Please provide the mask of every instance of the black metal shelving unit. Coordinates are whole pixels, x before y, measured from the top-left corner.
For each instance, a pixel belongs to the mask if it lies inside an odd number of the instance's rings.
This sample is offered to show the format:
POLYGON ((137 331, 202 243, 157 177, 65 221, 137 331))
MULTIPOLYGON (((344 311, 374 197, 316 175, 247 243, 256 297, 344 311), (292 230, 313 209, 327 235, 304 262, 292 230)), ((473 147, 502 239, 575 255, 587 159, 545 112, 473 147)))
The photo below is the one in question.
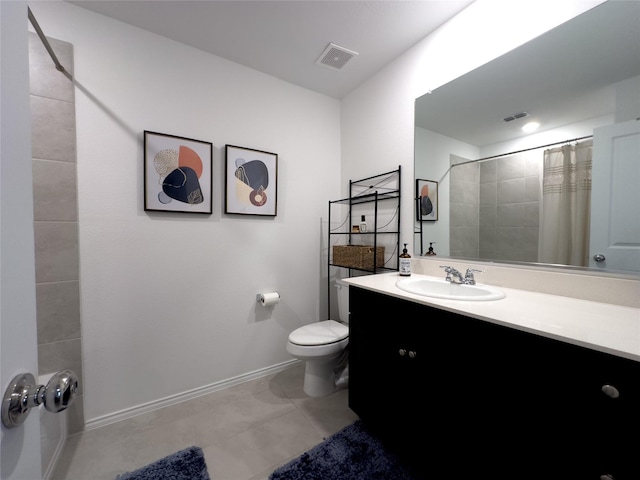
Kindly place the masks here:
POLYGON ((396 170, 349 182, 349 197, 337 200, 329 201, 328 212, 328 287, 328 314, 331 315, 331 267, 348 268, 348 277, 354 276, 380 273, 384 271, 399 271, 400 237, 400 224, 401 166, 396 170), (363 244, 373 247, 373 263, 370 269, 358 268, 342 265, 333 262, 333 254, 334 238, 343 245, 363 244), (352 232, 352 226, 360 223, 359 216, 363 214, 374 221, 368 221, 367 232, 352 232), (336 209, 346 210, 339 218, 346 217, 338 227, 332 229, 332 219, 336 209), (378 247, 382 244, 391 247, 389 251, 384 254, 383 266, 378 266, 378 247), (383 218, 388 221, 382 225, 383 218))

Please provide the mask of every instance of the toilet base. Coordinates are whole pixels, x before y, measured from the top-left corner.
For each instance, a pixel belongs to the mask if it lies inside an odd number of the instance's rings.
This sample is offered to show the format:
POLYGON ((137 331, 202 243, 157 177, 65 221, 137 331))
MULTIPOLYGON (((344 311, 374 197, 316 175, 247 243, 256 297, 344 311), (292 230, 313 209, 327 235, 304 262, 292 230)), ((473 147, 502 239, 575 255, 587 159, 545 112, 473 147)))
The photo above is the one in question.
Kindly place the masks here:
POLYGON ((303 387, 303 391, 310 397, 319 397, 327 395, 337 390, 335 383, 336 376, 333 369, 336 367, 336 360, 324 362, 307 361, 305 367, 305 371, 303 387))

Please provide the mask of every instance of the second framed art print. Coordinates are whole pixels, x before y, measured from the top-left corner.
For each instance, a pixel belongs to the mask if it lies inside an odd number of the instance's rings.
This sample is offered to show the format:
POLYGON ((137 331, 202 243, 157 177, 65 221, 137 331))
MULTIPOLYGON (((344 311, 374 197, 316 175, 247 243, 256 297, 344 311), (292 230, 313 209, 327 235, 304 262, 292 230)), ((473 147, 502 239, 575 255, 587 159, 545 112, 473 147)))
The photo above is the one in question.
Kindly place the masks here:
POLYGON ((212 143, 187 138, 173 135, 144 131, 144 211, 156 211, 212 214, 212 143))
POLYGON ((277 216, 277 187, 278 155, 274 153, 242 147, 231 145, 226 145, 225 150, 226 165, 225 170, 225 213, 230 214, 277 216))
POLYGON ((429 180, 417 179, 416 182, 416 196, 418 200, 417 219, 419 221, 438 221, 438 182, 429 180))

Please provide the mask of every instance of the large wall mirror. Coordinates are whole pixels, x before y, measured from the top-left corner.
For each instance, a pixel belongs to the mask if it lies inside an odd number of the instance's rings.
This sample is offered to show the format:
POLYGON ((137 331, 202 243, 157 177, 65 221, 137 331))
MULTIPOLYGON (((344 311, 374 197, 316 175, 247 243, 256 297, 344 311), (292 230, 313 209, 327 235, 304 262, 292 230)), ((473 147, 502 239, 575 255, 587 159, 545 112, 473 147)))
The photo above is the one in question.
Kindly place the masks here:
POLYGON ((430 246, 441 257, 493 262, 520 263, 638 275, 640 265, 640 1, 607 1, 512 51, 415 100, 415 255, 426 255, 430 246), (526 134, 521 128, 532 121, 538 123, 538 129, 526 134))

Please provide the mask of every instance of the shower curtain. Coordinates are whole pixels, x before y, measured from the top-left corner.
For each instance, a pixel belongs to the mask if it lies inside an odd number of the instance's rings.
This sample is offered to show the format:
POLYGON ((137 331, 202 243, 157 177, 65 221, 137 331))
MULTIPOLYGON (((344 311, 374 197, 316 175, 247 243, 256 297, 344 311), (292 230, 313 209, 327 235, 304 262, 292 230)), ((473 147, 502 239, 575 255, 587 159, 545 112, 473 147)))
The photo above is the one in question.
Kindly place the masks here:
POLYGON ((569 144, 544 151, 542 214, 539 247, 539 262, 546 263, 582 266, 588 266, 592 169, 592 139, 575 144, 569 144))

